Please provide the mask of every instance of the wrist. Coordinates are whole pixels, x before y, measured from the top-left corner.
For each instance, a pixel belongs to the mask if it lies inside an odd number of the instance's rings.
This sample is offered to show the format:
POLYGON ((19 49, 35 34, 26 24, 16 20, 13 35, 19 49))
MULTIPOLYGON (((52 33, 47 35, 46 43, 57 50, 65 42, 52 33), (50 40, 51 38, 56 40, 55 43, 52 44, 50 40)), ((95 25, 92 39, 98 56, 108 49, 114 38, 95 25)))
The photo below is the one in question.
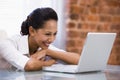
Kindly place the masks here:
POLYGON ((50 49, 47 49, 46 51, 46 55, 50 56, 50 49))

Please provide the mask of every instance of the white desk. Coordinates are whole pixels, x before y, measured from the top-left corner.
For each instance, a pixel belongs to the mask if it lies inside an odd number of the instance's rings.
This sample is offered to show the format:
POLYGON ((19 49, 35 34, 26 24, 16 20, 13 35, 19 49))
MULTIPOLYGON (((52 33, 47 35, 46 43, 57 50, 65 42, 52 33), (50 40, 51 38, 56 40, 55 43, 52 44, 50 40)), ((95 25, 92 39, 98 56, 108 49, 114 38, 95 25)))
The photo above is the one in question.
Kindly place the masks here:
POLYGON ((98 72, 87 73, 73 74, 62 73, 46 72, 41 71, 27 72, 20 72, 10 71, 4 70, 0 70, 0 80, 120 80, 120 66, 112 65, 108 65, 106 69, 104 70, 106 71, 98 72))

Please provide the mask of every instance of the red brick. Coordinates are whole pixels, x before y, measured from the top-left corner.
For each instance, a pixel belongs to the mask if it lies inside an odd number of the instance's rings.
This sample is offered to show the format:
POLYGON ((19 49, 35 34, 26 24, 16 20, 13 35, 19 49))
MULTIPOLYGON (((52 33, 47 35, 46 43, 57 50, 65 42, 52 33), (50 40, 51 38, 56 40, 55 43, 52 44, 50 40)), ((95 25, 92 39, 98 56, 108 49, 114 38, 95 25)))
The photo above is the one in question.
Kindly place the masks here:
POLYGON ((81 32, 80 30, 79 35, 80 40, 81 39, 85 39, 87 35, 87 32, 81 32))
POLYGON ((81 23, 82 29, 86 30, 90 27, 88 25, 90 24, 87 23, 81 23))
POLYGON ((109 32, 110 30, 110 25, 112 24, 106 23, 103 24, 104 30, 109 32))
MULTIPOLYGON (((117 39, 117 37, 114 43, 117 47, 118 44, 120 47, 120 39, 117 39)), ((120 50, 119 51, 120 53, 120 50)))
POLYGON ((97 26, 97 31, 102 32, 109 32, 109 25, 107 24, 100 24, 98 25, 97 26))
POLYGON ((84 5, 85 7, 86 3, 86 0, 79 0, 79 4, 82 5, 84 5))
POLYGON ((75 38, 79 36, 79 35, 78 31, 72 30, 71 30, 67 32, 67 36, 73 38, 75 38))
POLYGON ((108 64, 117 64, 117 56, 115 54, 111 54, 108 61, 108 64))
POLYGON ((92 21, 96 22, 99 21, 99 16, 97 15, 88 15, 87 18, 88 21, 92 21))
POLYGON ((86 5, 91 5, 89 6, 96 5, 97 5, 99 1, 100 0, 86 0, 86 5))
POLYGON ((116 15, 119 15, 120 17, 120 7, 116 7, 115 9, 116 15))
POLYGON ((80 0, 70 0, 70 4, 72 5, 73 4, 78 4, 76 3, 80 0))
POLYGON ((75 42, 75 43, 78 48, 81 47, 83 47, 84 41, 86 39, 80 39, 75 42))
POLYGON ((120 31, 120 24, 112 24, 110 27, 110 28, 113 32, 115 30, 116 31, 120 31))
POLYGON ((111 22, 112 20, 111 16, 105 15, 100 15, 100 21, 105 22, 111 22))
POLYGON ((94 32, 97 28, 97 24, 93 23, 92 23, 88 24, 88 26, 89 30, 93 31, 94 29, 94 32))
POLYGON ((70 18, 73 20, 78 20, 79 18, 79 14, 73 13, 75 14, 70 14, 70 18))
POLYGON ((108 6, 113 7, 120 7, 120 1, 118 0, 107 0, 107 2, 106 2, 108 6))
POLYGON ((72 29, 76 27, 76 26, 75 22, 69 22, 67 26, 67 28, 72 29))
POLYGON ((83 24, 79 23, 78 22, 77 29, 82 29, 82 25, 83 24))
POLYGON ((66 43, 67 47, 71 47, 75 46, 75 41, 73 40, 67 40, 67 45, 66 43))
POLYGON ((120 16, 116 16, 112 17, 112 22, 115 23, 120 23, 120 16))
POLYGON ((90 13, 95 14, 98 12, 97 8, 95 7, 91 7, 90 9, 90 13))
POLYGON ((72 13, 79 14, 80 10, 80 7, 76 5, 72 5, 70 8, 70 13, 72 13))
POLYGON ((117 35, 117 37, 120 41, 120 31, 119 29, 117 33, 116 31, 117 35))
POLYGON ((86 16, 84 14, 80 14, 79 17, 79 19, 81 22, 86 21, 86 16))

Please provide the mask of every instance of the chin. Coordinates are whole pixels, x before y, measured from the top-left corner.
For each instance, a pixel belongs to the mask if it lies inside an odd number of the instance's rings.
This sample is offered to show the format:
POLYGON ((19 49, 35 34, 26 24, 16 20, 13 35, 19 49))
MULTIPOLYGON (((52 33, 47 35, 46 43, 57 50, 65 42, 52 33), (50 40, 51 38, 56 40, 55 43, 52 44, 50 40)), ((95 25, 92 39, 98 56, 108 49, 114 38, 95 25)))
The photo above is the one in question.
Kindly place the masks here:
POLYGON ((49 46, 45 46, 43 47, 41 48, 43 49, 48 49, 49 46))

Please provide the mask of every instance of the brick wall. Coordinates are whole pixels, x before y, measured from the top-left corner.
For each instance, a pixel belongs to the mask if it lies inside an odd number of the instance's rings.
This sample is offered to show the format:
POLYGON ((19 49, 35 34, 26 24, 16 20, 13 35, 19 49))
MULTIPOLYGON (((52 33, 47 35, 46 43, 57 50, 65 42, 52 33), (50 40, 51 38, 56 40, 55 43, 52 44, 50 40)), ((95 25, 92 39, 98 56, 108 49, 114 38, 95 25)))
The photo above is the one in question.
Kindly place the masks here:
POLYGON ((82 49, 86 36, 87 32, 115 32, 117 33, 117 37, 111 53, 108 64, 111 64, 120 65, 120 0, 67 0, 66 9, 66 14, 67 20, 66 18, 67 27, 66 25, 67 34, 66 47, 67 51, 75 52, 80 53, 82 49))

